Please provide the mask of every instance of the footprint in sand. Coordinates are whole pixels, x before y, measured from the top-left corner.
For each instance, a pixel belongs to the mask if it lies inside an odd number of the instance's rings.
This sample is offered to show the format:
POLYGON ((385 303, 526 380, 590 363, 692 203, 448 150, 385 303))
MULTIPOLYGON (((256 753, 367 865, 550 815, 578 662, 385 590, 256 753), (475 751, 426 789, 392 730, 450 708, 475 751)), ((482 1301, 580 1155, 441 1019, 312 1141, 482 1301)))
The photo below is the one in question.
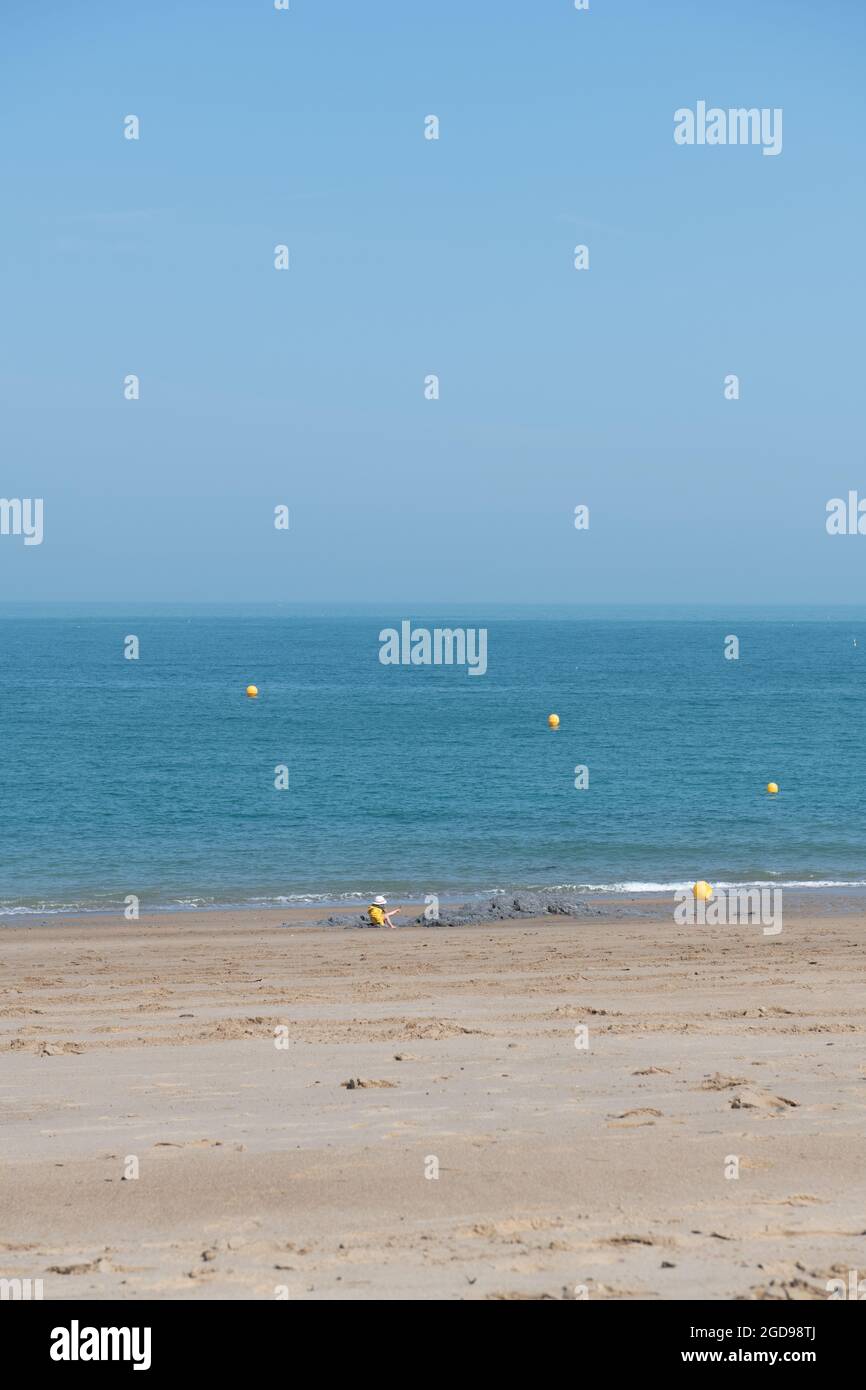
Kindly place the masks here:
POLYGON ((743 1108, 759 1110, 765 1113, 781 1114, 789 1108, 798 1108, 800 1103, 785 1097, 774 1095, 749 1087, 744 1087, 730 1102, 730 1108, 737 1109, 743 1108))
POLYGON ((363 1079, 359 1078, 349 1078, 348 1080, 340 1083, 342 1087, 349 1090, 361 1088, 392 1088, 396 1087, 398 1083, 388 1080, 363 1079))
POLYGON ((801 1278, 795 1278, 788 1280, 779 1280, 771 1279, 767 1285, 754 1286, 748 1292, 746 1298, 757 1301, 824 1301, 827 1297, 826 1288, 816 1286, 801 1278))
POLYGON ((719 1091, 748 1085, 747 1078, 726 1076, 718 1072, 711 1075, 706 1076, 697 1089, 709 1091, 719 1091))
POLYGON ((199 1148, 204 1147, 222 1147, 224 1142, 207 1138, 200 1138, 202 1139, 183 1141, 156 1141, 152 1147, 167 1147, 176 1148, 195 1147, 199 1148))
POLYGON ((787 1206, 798 1207, 818 1205, 824 1204, 824 1199, 810 1194, 794 1194, 784 1198, 773 1198, 763 1200, 759 1205, 768 1206, 787 1206))
POLYGON ((46 1272, 61 1275, 83 1275, 97 1272, 101 1273, 113 1271, 113 1266, 110 1260, 101 1257, 92 1261, 65 1265, 55 1265, 46 1267, 46 1272))
POLYGON ((655 1119, 663 1116, 663 1112, 651 1107, 642 1107, 623 1112, 619 1115, 611 1117, 608 1122, 608 1127, 635 1127, 653 1124, 655 1119))

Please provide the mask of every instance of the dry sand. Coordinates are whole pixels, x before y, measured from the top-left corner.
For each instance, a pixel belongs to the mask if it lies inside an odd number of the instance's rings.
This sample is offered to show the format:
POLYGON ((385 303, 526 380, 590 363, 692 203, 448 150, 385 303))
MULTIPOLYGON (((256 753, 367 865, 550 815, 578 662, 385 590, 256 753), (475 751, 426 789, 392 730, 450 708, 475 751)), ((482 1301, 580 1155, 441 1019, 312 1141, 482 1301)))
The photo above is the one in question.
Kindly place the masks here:
POLYGON ((176 914, 130 922, 110 918, 3 930, 0 982, 0 1277, 42 1278, 45 1298, 465 1299, 554 1298, 712 1299, 826 1297, 826 1281, 866 1267, 864 917, 795 918, 773 939, 753 927, 680 928, 667 912, 655 921, 533 921, 464 929, 303 930, 285 912, 176 914), (575 1025, 589 1026, 589 1049, 575 1048, 575 1025), (735 1155, 740 1177, 724 1176, 735 1155))

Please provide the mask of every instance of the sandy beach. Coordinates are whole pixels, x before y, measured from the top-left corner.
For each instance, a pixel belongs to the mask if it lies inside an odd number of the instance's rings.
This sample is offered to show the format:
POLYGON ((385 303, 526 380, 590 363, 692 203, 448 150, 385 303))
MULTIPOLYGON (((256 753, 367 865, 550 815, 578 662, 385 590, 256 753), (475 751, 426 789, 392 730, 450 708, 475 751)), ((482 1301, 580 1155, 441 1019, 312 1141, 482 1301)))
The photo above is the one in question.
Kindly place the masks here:
POLYGON ((747 925, 703 930, 675 926, 668 911, 644 920, 533 920, 477 927, 364 931, 305 929, 285 911, 168 914, 135 922, 109 917, 4 929, 0 987, 0 1276, 42 1279, 45 1299, 733 1299, 827 1298, 826 1281, 866 1267, 864 916, 794 916, 772 940, 747 925))

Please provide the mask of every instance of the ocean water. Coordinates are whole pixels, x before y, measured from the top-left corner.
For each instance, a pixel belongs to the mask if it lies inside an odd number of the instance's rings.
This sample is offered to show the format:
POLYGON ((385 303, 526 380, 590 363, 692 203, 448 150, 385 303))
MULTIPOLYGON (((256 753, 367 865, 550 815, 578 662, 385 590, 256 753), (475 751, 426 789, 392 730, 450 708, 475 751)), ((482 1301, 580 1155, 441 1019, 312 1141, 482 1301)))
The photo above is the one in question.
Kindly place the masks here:
POLYGON ((37 911, 118 909, 129 893, 140 897, 142 910, 171 905, 337 902, 381 891, 396 899, 435 893, 447 899, 495 889, 575 885, 586 891, 669 887, 692 883, 865 884, 866 614, 863 610, 703 615, 685 610, 595 613, 399 609, 331 614, 280 609, 64 610, 0 610, 0 910, 8 918, 37 911), (379 663, 379 631, 406 618, 421 626, 486 627, 489 671, 477 678, 458 667, 391 667, 379 663), (740 638, 740 660, 723 658, 728 633, 740 638), (138 661, 123 658, 128 633, 141 641, 138 661), (589 767, 589 789, 574 788, 578 764, 589 767), (278 764, 288 767, 288 790, 273 786, 278 764), (557 733, 546 727, 551 710, 562 718, 557 733), (261 689, 257 701, 244 696, 249 681, 261 689), (768 780, 780 783, 779 796, 766 795, 768 780))

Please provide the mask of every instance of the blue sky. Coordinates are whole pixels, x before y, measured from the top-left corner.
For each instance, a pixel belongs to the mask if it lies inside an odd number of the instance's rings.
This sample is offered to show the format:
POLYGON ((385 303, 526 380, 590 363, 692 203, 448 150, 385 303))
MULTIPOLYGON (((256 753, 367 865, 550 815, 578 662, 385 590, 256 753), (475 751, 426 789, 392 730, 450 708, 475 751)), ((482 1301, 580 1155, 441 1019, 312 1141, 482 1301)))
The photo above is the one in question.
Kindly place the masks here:
POLYGON ((854 602, 862 598, 866 537, 827 537, 825 501, 866 485, 863 427, 865 9, 850 0, 736 0, 723 4, 596 0, 582 13, 568 0, 293 0, 287 14, 268 1, 34 4, 4 6, 2 289, 2 497, 44 497, 45 541, 38 547, 0 536, 2 599, 433 602, 854 602), (703 98, 711 105, 783 108, 783 153, 770 159, 754 147, 677 147, 672 113, 703 98), (272 528, 275 504, 292 508, 289 533, 272 528), (590 246, 590 271, 572 269, 575 243, 590 246), (290 245, 291 270, 273 270, 275 244, 290 245), (141 400, 122 399, 126 374, 141 376, 141 400), (590 531, 574 531, 575 504, 590 505, 590 531), (723 399, 725 374, 740 375, 741 399, 723 399), (426 374, 440 375, 440 400, 423 399, 426 374), (123 118, 140 117, 140 141, 123 139, 123 118), (422 138, 427 114, 440 117, 440 140, 422 138))

